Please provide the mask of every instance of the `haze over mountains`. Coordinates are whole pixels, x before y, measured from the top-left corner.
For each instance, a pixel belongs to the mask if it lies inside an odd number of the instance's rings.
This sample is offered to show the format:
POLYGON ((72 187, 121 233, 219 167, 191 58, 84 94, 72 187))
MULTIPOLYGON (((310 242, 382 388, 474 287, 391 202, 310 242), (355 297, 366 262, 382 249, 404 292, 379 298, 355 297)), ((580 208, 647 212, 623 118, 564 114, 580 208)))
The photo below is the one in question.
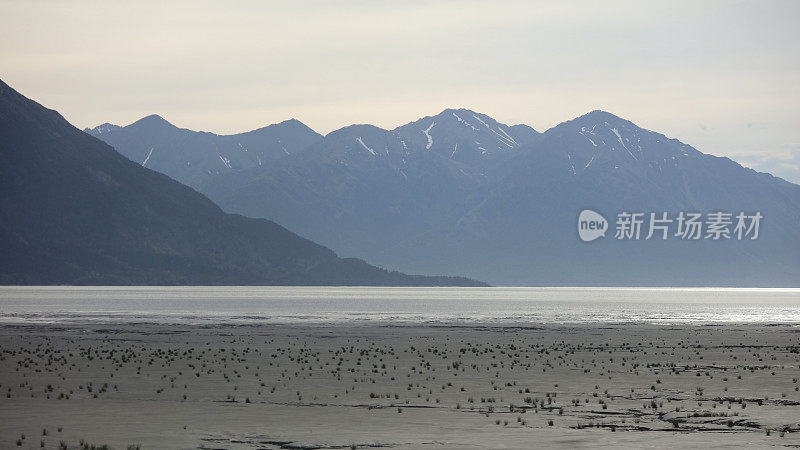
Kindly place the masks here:
POLYGON ((321 137, 298 123, 280 139, 287 152, 276 151, 274 135, 254 136, 253 132, 224 137, 201 133, 210 142, 225 140, 226 146, 206 144, 196 147, 179 137, 192 133, 159 120, 145 134, 138 122, 123 128, 105 125, 87 132, 114 145, 119 152, 142 164, 152 147, 156 147, 146 164, 200 190, 228 212, 271 219, 342 254, 400 270, 427 273, 465 274, 497 285, 800 286, 800 186, 743 167, 728 159, 704 154, 690 146, 603 111, 594 111, 539 134, 532 127, 503 125, 485 114, 463 109, 449 109, 390 131, 369 125, 351 125, 321 137), (613 226, 617 214, 623 211, 676 215, 680 212, 760 212, 764 217, 758 240, 614 240, 613 226), (588 245, 577 238, 577 214, 586 207, 605 214, 613 229, 603 238, 588 245), (199 173, 192 164, 201 154, 209 164, 199 173), (243 153, 262 155, 261 163, 244 157, 243 153), (171 162, 160 167, 156 154, 171 162))
POLYGON ((145 167, 167 174, 184 184, 195 186, 217 175, 247 168, 260 166, 304 149, 322 137, 300 122, 293 119, 234 136, 226 136, 205 132, 198 132, 176 127, 157 115, 149 115, 125 127, 121 127, 107 123, 86 131, 118 149, 126 149, 125 156, 145 167))
MULTIPOLYGON (((294 234, 274 222, 227 214, 198 192, 120 155, 113 148, 70 125, 61 115, 27 99, 0 81, 0 230, 0 284, 168 284, 399 285, 483 285, 463 278, 411 276, 374 267, 358 259, 340 259, 331 250, 294 234)), ((148 139, 171 139, 171 133, 189 135, 154 117, 138 122, 132 129, 148 133, 148 139)), ((253 132, 252 136, 274 140, 295 130, 305 131, 298 123, 290 123, 253 132)), ((262 146, 257 154, 267 158, 269 149, 262 146)), ((188 140, 204 141, 204 136, 188 136, 188 140)), ((205 162, 202 155, 191 161, 205 162)), ((223 146, 224 140, 212 143, 223 146)))

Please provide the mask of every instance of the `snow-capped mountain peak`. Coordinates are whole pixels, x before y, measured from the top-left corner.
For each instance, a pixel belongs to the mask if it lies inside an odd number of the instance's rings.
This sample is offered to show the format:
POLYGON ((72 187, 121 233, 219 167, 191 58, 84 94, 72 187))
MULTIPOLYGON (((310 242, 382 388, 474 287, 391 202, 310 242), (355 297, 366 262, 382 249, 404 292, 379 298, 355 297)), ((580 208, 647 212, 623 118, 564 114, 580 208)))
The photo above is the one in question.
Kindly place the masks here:
POLYGON ((122 127, 109 123, 104 123, 93 128, 87 128, 83 130, 89 134, 98 135, 107 134, 112 132, 122 127))
POLYGON ((434 116, 428 116, 395 129, 401 136, 414 144, 452 159, 467 163, 474 163, 498 153, 519 148, 538 137, 538 133, 530 127, 511 127, 499 122, 487 115, 467 109, 447 109, 434 116))

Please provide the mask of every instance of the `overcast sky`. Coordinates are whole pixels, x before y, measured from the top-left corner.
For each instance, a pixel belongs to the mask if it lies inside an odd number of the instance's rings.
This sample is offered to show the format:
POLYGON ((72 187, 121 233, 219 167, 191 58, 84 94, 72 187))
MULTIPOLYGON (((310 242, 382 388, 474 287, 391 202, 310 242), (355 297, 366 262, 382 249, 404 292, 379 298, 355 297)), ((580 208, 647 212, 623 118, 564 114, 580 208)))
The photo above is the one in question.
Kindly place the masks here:
POLYGON ((181 127, 223 133, 241 132, 294 117, 323 134, 352 123, 370 123, 389 129, 449 107, 469 107, 508 124, 526 123, 540 131, 595 109, 606 110, 651 130, 662 132, 708 153, 730 157, 750 167, 800 183, 800 1, 704 2, 592 1, 588 2, 402 1, 280 2, 72 1, 0 0, 0 78, 24 94, 59 112, 80 128, 107 122, 125 125, 154 112, 181 127))

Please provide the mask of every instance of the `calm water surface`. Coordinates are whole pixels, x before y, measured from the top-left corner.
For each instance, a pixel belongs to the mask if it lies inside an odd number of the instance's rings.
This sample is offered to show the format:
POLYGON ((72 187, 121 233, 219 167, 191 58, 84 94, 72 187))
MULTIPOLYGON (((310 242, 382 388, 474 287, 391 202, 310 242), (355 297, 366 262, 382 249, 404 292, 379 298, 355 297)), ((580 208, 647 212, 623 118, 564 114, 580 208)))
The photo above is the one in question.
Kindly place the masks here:
POLYGON ((36 323, 137 322, 208 324, 219 323, 349 323, 395 322, 404 323, 669 323, 705 324, 710 323, 788 323, 800 325, 800 289, 697 289, 675 288, 415 288, 329 287, 0 287, 0 323, 32 324, 36 323))

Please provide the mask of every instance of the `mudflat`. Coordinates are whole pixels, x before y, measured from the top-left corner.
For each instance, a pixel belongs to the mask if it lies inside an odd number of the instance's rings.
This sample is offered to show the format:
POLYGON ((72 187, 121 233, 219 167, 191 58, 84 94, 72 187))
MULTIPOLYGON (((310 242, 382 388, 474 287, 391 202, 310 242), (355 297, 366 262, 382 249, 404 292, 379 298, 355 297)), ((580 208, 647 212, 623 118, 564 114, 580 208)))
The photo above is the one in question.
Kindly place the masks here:
POLYGON ((337 325, 238 325, 88 324, 62 325, 0 325, 0 448, 78 448, 81 443, 114 448, 171 449, 203 448, 223 449, 390 448, 677 447, 732 448, 800 445, 800 327, 789 325, 660 326, 656 325, 402 325, 391 324, 337 325))

